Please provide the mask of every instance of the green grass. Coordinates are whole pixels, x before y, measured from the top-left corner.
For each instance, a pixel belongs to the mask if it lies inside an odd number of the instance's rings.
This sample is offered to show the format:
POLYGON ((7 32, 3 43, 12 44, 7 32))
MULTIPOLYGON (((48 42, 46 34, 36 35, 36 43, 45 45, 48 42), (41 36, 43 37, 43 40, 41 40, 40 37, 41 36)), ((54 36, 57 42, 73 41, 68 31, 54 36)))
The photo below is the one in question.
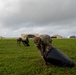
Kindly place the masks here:
MULTIPOLYGON (((75 75, 76 73, 75 74, 76 70, 76 64, 75 67, 71 68, 65 67, 60 67, 52 65, 46 66, 42 60, 40 56, 40 54, 34 44, 31 38, 30 40, 30 44, 31 46, 29 47, 21 45, 22 46, 18 46, 15 39, 1 39, 0 42, 0 75, 75 75)), ((75 65, 76 63, 76 45, 75 47, 76 43, 76 39, 53 39, 53 46, 59 49, 70 58, 74 61, 75 65)))

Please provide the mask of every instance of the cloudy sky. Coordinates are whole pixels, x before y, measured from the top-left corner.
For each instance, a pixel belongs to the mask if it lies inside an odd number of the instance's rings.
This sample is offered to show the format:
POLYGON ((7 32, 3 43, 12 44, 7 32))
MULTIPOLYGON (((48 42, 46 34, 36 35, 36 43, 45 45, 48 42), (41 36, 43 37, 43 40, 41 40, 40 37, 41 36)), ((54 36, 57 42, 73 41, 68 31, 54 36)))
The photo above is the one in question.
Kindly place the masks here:
POLYGON ((76 0, 0 0, 0 36, 11 37, 17 36, 21 36, 21 34, 30 34, 34 33, 35 35, 35 33, 38 34, 36 33, 43 34, 47 34, 52 35, 57 34, 61 35, 65 37, 65 36, 76 35, 76 0))

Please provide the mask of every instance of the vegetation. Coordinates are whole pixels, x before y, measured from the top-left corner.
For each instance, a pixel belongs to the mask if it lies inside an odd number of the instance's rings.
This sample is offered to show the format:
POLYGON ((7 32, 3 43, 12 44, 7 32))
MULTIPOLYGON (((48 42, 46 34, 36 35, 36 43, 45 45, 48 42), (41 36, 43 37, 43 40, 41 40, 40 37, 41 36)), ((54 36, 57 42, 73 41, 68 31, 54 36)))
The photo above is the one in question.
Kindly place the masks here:
MULTIPOLYGON (((1 39, 0 42, 0 75, 75 75, 76 73, 75 74, 76 70, 76 64, 75 67, 71 68, 65 67, 60 67, 52 65, 46 66, 42 60, 40 56, 40 54, 34 44, 31 38, 30 40, 30 44, 29 48, 28 46, 23 46, 23 44, 20 46, 17 45, 16 40, 17 39, 1 39)), ((53 46, 59 49, 70 58, 74 61, 75 65, 76 63, 76 45, 75 47, 76 43, 76 39, 53 39, 53 46)))

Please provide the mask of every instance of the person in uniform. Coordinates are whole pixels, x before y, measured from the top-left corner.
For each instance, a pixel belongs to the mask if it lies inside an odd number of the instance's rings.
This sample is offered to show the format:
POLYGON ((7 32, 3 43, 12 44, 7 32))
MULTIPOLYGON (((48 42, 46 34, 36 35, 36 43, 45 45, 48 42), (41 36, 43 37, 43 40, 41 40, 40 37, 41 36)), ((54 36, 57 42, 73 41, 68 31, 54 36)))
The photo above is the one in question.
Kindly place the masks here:
POLYGON ((17 45, 21 46, 21 44, 22 38, 20 37, 21 38, 17 38, 17 45))
POLYGON ((33 40, 36 46, 40 52, 41 54, 41 56, 47 66, 47 61, 46 57, 48 52, 51 50, 52 46, 52 40, 50 36, 46 34, 42 34, 42 35, 37 36, 39 37, 34 37, 34 39, 33 40))
POLYGON ((17 43, 20 47, 21 43, 22 42, 24 46, 30 46, 28 37, 27 35, 26 39, 19 38, 17 39, 17 43))

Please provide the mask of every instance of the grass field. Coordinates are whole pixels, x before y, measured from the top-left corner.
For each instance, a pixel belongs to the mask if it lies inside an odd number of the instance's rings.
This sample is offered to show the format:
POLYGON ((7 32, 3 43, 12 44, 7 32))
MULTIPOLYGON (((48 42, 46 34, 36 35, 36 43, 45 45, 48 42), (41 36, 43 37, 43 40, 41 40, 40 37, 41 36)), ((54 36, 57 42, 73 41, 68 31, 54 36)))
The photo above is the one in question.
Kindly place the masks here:
MULTIPOLYGON (((0 42, 0 75, 76 75, 76 64, 75 67, 71 68, 65 67, 60 67, 52 65, 48 66, 44 65, 42 60, 40 56, 40 54, 34 44, 31 38, 30 41, 30 45, 32 46, 28 47, 24 46, 23 45, 19 46, 18 47, 15 39, 1 39, 0 42)), ((76 39, 53 39, 53 43, 52 43, 54 47, 58 48, 59 49, 70 58, 74 61, 75 65, 76 63, 76 39)))

